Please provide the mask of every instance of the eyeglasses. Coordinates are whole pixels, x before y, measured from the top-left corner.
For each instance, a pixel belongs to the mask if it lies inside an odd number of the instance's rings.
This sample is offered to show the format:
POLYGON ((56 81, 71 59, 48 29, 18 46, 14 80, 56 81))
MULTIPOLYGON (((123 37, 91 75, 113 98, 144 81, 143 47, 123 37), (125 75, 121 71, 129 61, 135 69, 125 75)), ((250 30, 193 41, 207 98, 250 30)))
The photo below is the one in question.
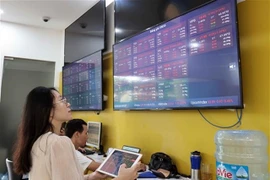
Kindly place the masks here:
POLYGON ((55 103, 54 104, 62 103, 67 104, 68 103, 66 98, 64 97, 62 97, 62 99, 55 103))

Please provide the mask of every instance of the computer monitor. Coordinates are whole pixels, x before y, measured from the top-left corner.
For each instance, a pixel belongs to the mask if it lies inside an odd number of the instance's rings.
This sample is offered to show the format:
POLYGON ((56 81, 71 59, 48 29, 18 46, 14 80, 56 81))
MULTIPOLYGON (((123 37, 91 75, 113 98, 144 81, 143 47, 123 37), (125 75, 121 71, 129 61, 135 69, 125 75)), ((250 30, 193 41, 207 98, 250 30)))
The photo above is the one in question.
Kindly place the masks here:
POLYGON ((101 139, 102 127, 102 123, 100 122, 96 122, 91 121, 87 122, 88 138, 86 144, 86 145, 91 147, 94 148, 100 149, 101 145, 101 139))
POLYGON ((141 149, 137 147, 127 146, 128 145, 123 145, 122 150, 130 151, 131 152, 140 153, 140 151, 141 149))

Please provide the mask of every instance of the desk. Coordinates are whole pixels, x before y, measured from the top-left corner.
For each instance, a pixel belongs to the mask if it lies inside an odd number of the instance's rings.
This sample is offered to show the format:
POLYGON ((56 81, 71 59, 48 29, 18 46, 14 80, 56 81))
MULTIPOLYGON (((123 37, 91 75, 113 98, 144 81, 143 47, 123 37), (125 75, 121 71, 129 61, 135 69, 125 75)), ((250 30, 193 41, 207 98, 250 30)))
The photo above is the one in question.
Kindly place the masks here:
MULTIPOLYGON (((92 159, 97 162, 102 163, 105 159, 106 157, 102 156, 104 155, 98 155, 97 153, 90 155, 88 155, 86 156, 92 159)), ((159 179, 161 180, 162 178, 138 178, 138 180, 159 180, 159 179)), ((170 180, 190 180, 190 178, 179 178, 181 179, 170 178, 170 180)), ((147 165, 147 169, 148 171, 148 167, 147 165)))

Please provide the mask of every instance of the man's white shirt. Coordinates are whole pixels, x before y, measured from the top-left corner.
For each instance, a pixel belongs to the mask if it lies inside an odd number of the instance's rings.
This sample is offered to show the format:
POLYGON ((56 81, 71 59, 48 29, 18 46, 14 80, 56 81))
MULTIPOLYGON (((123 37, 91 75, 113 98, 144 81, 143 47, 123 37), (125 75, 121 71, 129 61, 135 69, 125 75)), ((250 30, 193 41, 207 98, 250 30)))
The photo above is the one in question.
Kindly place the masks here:
POLYGON ((76 150, 76 153, 77 159, 83 170, 84 172, 91 163, 93 161, 87 157, 80 152, 81 151, 76 150))

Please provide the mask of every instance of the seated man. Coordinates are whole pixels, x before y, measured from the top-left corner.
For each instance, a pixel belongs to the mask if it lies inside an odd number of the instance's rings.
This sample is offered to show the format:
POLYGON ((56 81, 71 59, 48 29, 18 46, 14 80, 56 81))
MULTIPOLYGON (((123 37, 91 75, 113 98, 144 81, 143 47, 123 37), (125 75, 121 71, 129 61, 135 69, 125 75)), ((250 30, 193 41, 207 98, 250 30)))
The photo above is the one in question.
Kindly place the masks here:
POLYGON ((87 127, 87 123, 81 119, 74 119, 72 120, 71 120, 66 124, 65 133, 71 140, 75 146, 77 158, 81 165, 84 171, 88 169, 88 170, 95 171, 100 165, 100 163, 96 162, 93 160, 84 155, 80 152, 78 150, 79 148, 83 148, 86 144, 87 138, 88 138, 87 127))

